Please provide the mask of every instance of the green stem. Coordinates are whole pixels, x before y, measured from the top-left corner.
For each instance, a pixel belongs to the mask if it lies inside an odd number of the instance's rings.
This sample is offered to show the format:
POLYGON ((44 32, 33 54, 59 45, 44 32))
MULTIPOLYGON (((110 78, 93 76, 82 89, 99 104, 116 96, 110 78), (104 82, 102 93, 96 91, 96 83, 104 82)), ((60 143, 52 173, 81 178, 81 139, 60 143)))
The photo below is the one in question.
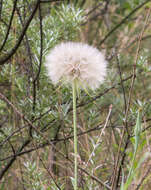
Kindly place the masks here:
POLYGON ((73 95, 72 93, 73 97, 73 117, 74 133, 74 165, 75 163, 74 168, 74 190, 77 190, 77 178, 78 174, 77 163, 77 158, 78 154, 77 149, 77 125, 76 110, 76 81, 74 80, 72 85, 73 95))

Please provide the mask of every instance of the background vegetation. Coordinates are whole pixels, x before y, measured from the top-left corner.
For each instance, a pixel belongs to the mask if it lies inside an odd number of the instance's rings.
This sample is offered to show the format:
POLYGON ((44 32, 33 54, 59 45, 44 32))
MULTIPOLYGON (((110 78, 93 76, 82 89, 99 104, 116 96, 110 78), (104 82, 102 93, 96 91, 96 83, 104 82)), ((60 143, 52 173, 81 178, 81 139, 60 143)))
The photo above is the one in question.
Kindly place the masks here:
POLYGON ((63 86, 54 86, 48 78, 45 68, 45 57, 52 47, 63 41, 78 41, 87 43, 96 47, 104 53, 108 62, 108 75, 104 84, 94 92, 89 90, 89 94, 83 91, 78 99, 78 136, 79 190, 104 190, 108 189, 115 190, 151 190, 151 163, 150 159, 151 153, 150 145, 151 141, 151 85, 150 81, 151 73, 151 45, 150 41, 151 23, 151 4, 150 0, 50 0, 0 0, 0 190, 72 190, 73 164, 73 137, 71 89, 63 86))

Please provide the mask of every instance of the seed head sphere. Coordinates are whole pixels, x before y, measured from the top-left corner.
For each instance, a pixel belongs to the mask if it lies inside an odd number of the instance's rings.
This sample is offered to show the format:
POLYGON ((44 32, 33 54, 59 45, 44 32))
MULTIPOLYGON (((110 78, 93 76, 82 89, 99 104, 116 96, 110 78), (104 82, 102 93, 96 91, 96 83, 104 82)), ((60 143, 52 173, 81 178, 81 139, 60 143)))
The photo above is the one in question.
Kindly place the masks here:
POLYGON ((66 42, 55 46, 46 57, 46 65, 48 73, 48 75, 54 84, 56 84, 61 81, 61 82, 71 84, 71 86, 73 82, 75 79, 79 86, 86 88, 90 88, 94 89, 98 88, 100 84, 104 81, 106 74, 107 63, 105 59, 103 54, 97 49, 96 48, 89 45, 83 43, 71 42, 66 42))

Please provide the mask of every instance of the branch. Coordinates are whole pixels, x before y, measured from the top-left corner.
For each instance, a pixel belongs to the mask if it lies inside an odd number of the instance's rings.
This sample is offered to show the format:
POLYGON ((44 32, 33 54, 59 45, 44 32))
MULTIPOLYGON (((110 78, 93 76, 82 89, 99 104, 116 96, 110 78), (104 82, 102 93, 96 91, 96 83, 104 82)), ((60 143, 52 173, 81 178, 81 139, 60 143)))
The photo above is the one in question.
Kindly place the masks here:
POLYGON ((23 29, 17 42, 14 47, 9 51, 11 52, 8 52, 8 54, 0 59, 0 65, 2 65, 6 63, 15 53, 19 47, 21 43, 28 28, 36 12, 40 2, 40 0, 37 0, 37 1, 33 10, 23 29))
POLYGON ((40 53, 39 62, 38 71, 33 81, 33 111, 35 111, 36 101, 36 94, 37 84, 41 70, 42 63, 43 49, 43 27, 42 22, 41 7, 39 3, 39 15, 40 29, 40 53))
POLYGON ((106 36, 101 40, 98 46, 100 46, 105 42, 107 38, 115 32, 119 27, 125 23, 128 19, 129 18, 136 12, 151 0, 147 0, 138 6, 133 10, 124 18, 123 18, 121 22, 114 27, 113 28, 112 30, 108 32, 106 36))
MULTIPOLYGON (((0 174, 0 181, 2 179, 4 175, 8 170, 16 159, 16 158, 15 154, 13 157, 1 171, 0 174)), ((28 141, 24 141, 26 142, 24 143, 23 144, 19 150, 17 151, 20 152, 25 148, 23 147, 26 147, 30 142, 30 140, 26 140, 28 141)))
POLYGON ((5 45, 9 35, 10 30, 12 23, 15 12, 16 7, 17 3, 17 0, 15 0, 12 12, 11 16, 8 27, 6 35, 1 47, 0 48, 0 52, 1 52, 5 45))
POLYGON ((1 17, 3 5, 3 0, 1 0, 0 3, 0 19, 1 21, 1 17))
MULTIPOLYGON (((87 101, 79 104, 78 103, 77 108, 78 108, 88 104, 98 99, 102 96, 109 92, 111 90, 115 88, 116 88, 117 85, 121 85, 121 82, 124 82, 132 78, 133 76, 134 75, 130 75, 130 76, 124 79, 118 83, 105 90, 103 93, 101 93, 90 100, 87 101)), ((69 111, 73 110, 71 109, 73 108, 69 109, 69 111)))

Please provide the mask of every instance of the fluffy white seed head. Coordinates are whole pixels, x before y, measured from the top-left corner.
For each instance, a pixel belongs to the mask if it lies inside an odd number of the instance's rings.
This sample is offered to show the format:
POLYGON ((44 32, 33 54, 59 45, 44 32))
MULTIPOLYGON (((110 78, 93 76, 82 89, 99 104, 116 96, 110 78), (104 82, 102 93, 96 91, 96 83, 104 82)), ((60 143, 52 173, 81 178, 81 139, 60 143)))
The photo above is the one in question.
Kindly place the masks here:
POLYGON ((94 89, 98 87, 103 82, 106 75, 106 71, 107 63, 102 53, 97 49, 93 47, 86 44, 73 42, 65 42, 67 43, 62 43, 58 45, 53 49, 51 50, 50 54, 47 55, 46 60, 46 65, 48 72, 48 74, 54 84, 55 84, 61 81, 71 84, 72 84, 73 80, 76 80, 81 87, 88 87, 94 89))

